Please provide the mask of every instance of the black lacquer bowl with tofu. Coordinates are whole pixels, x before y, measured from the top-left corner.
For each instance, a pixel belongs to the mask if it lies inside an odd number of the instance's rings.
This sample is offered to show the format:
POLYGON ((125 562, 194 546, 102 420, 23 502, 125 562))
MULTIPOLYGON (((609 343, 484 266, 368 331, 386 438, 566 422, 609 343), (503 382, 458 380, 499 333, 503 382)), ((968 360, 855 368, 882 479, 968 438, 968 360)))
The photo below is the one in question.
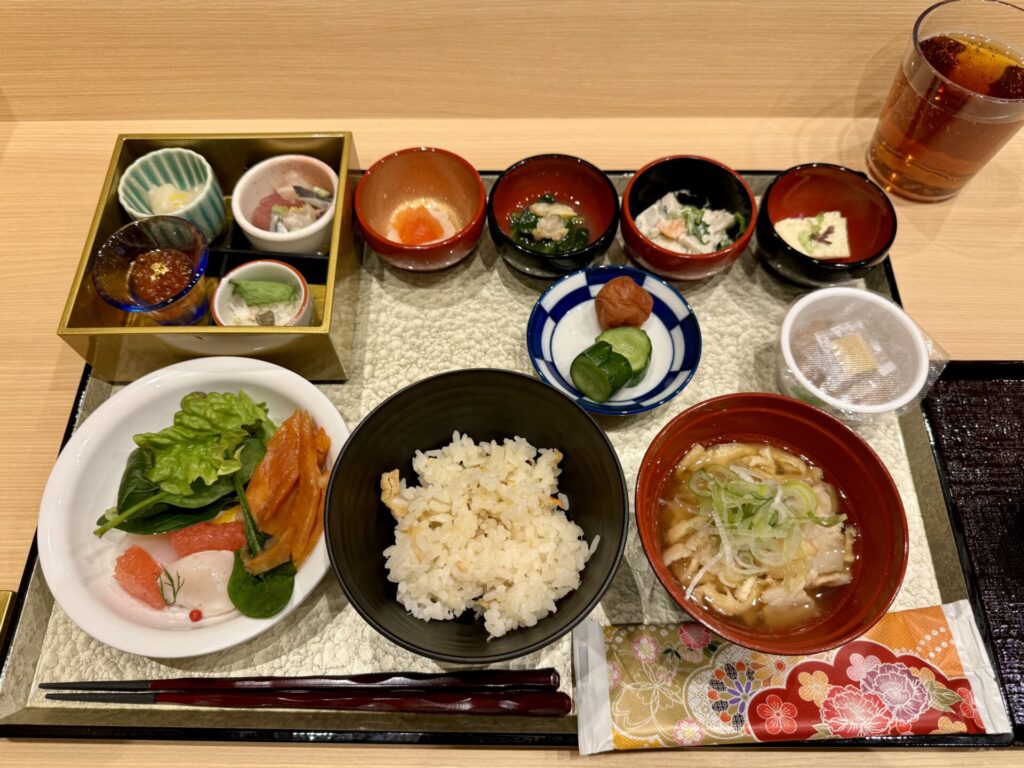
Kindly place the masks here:
POLYGON ((761 202, 756 231, 761 258, 769 269, 786 280, 809 287, 826 287, 864 276, 869 270, 883 263, 895 238, 897 226, 895 209, 884 191, 863 174, 841 166, 821 163, 813 163, 793 167, 779 174, 765 192, 761 202))

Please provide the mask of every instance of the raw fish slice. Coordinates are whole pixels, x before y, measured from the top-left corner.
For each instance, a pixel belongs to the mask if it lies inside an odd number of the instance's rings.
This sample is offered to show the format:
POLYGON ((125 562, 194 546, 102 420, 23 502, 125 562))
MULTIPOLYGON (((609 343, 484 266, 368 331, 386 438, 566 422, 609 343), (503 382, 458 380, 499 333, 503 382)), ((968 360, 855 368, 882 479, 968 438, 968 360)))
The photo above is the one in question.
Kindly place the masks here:
POLYGON ((181 585, 178 591, 175 604, 186 609, 199 609, 205 619, 231 611, 234 607, 228 595, 227 586, 234 563, 234 553, 222 550, 209 550, 194 553, 182 558, 168 566, 168 570, 179 580, 181 585))
POLYGON ((326 486, 329 480, 330 474, 330 470, 326 470, 321 473, 320 480, 320 492, 317 504, 317 511, 314 520, 314 527, 304 547, 297 552, 294 557, 294 561, 297 567, 303 563, 309 556, 319 540, 323 532, 324 524, 326 486))
POLYGON ((294 506, 296 531, 294 541, 294 552, 306 551, 319 511, 321 470, 317 461, 316 439, 312 419, 308 413, 303 412, 301 423, 300 475, 296 493, 296 501, 294 506))
POLYGON ((261 199, 251 215, 250 220, 254 226, 267 231, 271 231, 271 216, 273 205, 284 205, 289 206, 294 204, 294 200, 287 199, 276 193, 273 193, 261 199))
POLYGON ((329 191, 321 189, 324 195, 318 194, 317 188, 310 188, 299 185, 293 187, 295 193, 299 199, 321 210, 325 210, 330 207, 332 200, 332 196, 329 191))
POLYGON ((266 547, 256 556, 245 560, 245 568, 251 575, 259 575, 291 560, 291 553, 294 528, 288 528, 281 536, 272 538, 266 547))
POLYGON ((323 427, 319 427, 316 435, 317 455, 317 462, 320 467, 324 468, 331 443, 330 439, 323 427))

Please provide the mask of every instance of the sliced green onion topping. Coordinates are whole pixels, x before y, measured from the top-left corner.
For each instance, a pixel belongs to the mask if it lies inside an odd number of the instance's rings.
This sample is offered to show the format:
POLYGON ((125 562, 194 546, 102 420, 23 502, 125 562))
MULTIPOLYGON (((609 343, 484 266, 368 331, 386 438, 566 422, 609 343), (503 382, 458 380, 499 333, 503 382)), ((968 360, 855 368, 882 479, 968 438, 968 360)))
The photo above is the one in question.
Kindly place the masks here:
MULTIPOLYGON (((801 524, 806 520, 828 528, 846 520, 845 513, 822 517, 816 514, 820 500, 812 486, 799 479, 777 483, 749 470, 738 471, 718 464, 709 464, 692 471, 687 485, 697 500, 700 513, 712 520, 721 545, 713 562, 723 561, 726 566, 743 575, 760 575, 774 569, 789 568, 792 559, 800 553, 802 542, 801 524)), ((707 568, 699 570, 686 591, 691 594, 707 568)))

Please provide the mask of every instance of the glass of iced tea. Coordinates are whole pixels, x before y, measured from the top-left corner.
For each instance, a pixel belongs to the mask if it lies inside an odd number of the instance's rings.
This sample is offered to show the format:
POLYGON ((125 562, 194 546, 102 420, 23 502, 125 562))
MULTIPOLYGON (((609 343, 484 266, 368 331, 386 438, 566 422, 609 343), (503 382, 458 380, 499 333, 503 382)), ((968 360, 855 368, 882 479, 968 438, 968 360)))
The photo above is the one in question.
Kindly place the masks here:
POLYGON ((937 201, 953 197, 1024 124, 1024 8, 999 0, 944 0, 922 12, 914 27, 911 40, 885 104, 867 154, 867 165, 872 175, 886 190, 914 200, 937 201))
POLYGON ((116 231, 99 247, 92 269, 93 283, 100 296, 114 307, 129 313, 141 313, 159 325, 194 325, 207 320, 209 306, 204 277, 208 259, 207 241, 201 231, 187 220, 171 216, 153 216, 129 224, 116 231))

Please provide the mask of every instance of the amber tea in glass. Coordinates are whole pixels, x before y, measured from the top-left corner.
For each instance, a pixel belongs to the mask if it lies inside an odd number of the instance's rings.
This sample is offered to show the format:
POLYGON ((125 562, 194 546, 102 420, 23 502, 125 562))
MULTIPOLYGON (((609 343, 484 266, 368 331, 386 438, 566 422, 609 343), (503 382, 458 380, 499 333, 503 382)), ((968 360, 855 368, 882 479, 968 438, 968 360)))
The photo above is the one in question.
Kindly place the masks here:
POLYGON ((919 201, 937 201, 953 197, 1024 124, 1024 9, 1000 0, 944 0, 925 11, 916 22, 910 44, 885 103, 866 157, 871 174, 886 190, 919 201))

